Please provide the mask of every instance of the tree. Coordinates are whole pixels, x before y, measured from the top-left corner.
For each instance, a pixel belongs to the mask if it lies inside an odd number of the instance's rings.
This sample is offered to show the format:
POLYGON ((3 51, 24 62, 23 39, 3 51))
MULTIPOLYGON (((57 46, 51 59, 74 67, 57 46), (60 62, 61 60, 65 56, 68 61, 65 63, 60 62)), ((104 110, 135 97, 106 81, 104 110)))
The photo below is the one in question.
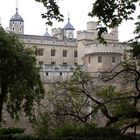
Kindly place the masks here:
MULTIPOLYGON (((130 0, 126 1, 122 0, 95 0, 97 1, 93 2, 93 6, 91 11, 89 11, 88 15, 91 17, 96 17, 99 19, 98 22, 100 26, 98 28, 98 40, 103 43, 106 43, 102 36, 102 33, 107 31, 107 28, 112 28, 117 27, 125 20, 133 20, 133 15, 136 11, 136 7, 138 7, 138 4, 139 0, 130 0)), ((53 24, 53 19, 54 19, 60 22, 61 21, 63 21, 63 15, 60 13, 59 8, 58 1, 56 0, 35 0, 35 1, 43 3, 47 10, 47 12, 42 14, 42 17, 47 19, 46 24, 51 25, 53 24)), ((132 41, 137 40, 140 36, 140 15, 138 15, 138 21, 135 23, 136 27, 134 30, 134 32, 136 35, 132 41)))
POLYGON ((54 19, 60 22, 61 21, 63 21, 63 15, 60 13, 58 3, 57 5, 57 0, 35 0, 35 1, 43 3, 44 7, 45 6, 47 10, 47 12, 42 14, 42 18, 46 18, 47 20, 46 24, 51 25, 53 24, 52 19, 54 19))
MULTIPOLYGON (((136 62, 135 65, 128 65, 128 63, 124 62, 123 65, 124 65, 123 69, 116 73, 106 81, 111 80, 123 74, 127 74, 132 76, 133 78, 132 82, 133 84, 132 91, 130 91, 130 93, 126 92, 124 93, 120 91, 121 95, 117 92, 120 97, 119 96, 112 99, 111 97, 107 97, 106 100, 108 100, 106 104, 104 103, 99 102, 98 105, 102 106, 102 112, 108 119, 109 120, 108 125, 110 124, 114 124, 115 123, 120 121, 118 120, 125 120, 129 119, 129 124, 130 125, 126 125, 126 128, 133 126, 139 125, 139 117, 138 119, 139 113, 139 103, 140 97, 139 99, 140 94, 139 90, 140 72, 139 66, 140 62, 140 56, 139 58, 140 52, 140 45, 139 41, 140 35, 140 15, 138 15, 137 20, 135 24, 135 28, 134 31, 135 37, 131 40, 127 41, 128 45, 132 47, 131 51, 133 58, 136 62), (113 106, 114 103, 118 104, 118 103, 122 106, 122 111, 119 110, 114 116, 113 114, 115 113, 109 111, 107 105, 109 105, 113 106), (127 110, 126 108, 127 104, 131 110, 127 110), (124 114, 120 114, 124 112, 124 114)), ((128 1, 122 0, 97 0, 93 3, 93 7, 91 12, 89 12, 89 16, 94 17, 98 17, 98 22, 101 26, 97 29, 99 29, 98 35, 99 35, 98 39, 103 42, 102 33, 108 29, 106 28, 113 28, 118 26, 125 20, 133 20, 133 14, 135 13, 136 9, 139 5, 139 0, 126 0, 128 1)), ((36 0, 47 4, 50 4, 51 6, 48 7, 46 6, 48 10, 46 14, 47 15, 46 17, 49 22, 53 17, 48 14, 47 13, 51 12, 57 16, 60 17, 59 8, 56 1, 54 0, 52 5, 50 2, 49 0, 42 0, 44 1, 36 0), (52 8, 54 8, 53 3, 54 4, 58 6, 57 9, 58 11, 56 15, 54 11, 57 10, 52 8)), ((125 78, 126 82, 129 82, 129 78, 125 78)))
POLYGON ((96 127, 100 126, 105 127, 115 127, 120 129, 123 134, 130 128, 140 125, 139 118, 140 113, 139 102, 140 97, 139 96, 139 91, 140 91, 139 87, 140 73, 135 69, 135 65, 131 65, 123 62, 123 67, 120 71, 111 73, 108 75, 103 73, 106 77, 102 76, 94 78, 87 73, 80 70, 82 69, 77 69, 74 74, 71 78, 63 82, 57 83, 53 86, 49 92, 48 96, 47 101, 49 105, 49 108, 45 107, 45 111, 46 111, 48 116, 50 116, 48 120, 48 124, 51 124, 51 128, 54 127, 54 128, 61 127, 67 122, 71 123, 75 125, 83 125, 89 123, 96 125, 96 127))
POLYGON ((22 111, 31 118, 33 117, 34 113, 34 109, 35 103, 37 106, 42 98, 43 98, 44 94, 44 90, 40 79, 39 70, 36 66, 36 61, 35 56, 33 50, 29 48, 25 48, 22 43, 18 40, 18 37, 14 34, 10 32, 6 32, 3 28, 0 28, 0 121, 1 123, 3 119, 2 114, 3 116, 3 111, 5 110, 9 113, 10 113, 11 117, 17 119, 22 111))

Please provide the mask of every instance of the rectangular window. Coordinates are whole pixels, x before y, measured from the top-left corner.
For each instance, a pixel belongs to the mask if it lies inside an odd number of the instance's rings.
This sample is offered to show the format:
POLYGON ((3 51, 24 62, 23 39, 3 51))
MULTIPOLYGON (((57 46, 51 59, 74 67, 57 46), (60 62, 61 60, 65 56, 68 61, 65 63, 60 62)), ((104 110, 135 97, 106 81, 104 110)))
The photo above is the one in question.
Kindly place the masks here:
POLYGON ((57 64, 55 62, 51 62, 52 66, 53 65, 57 64))
POLYGON ((98 63, 102 63, 102 56, 98 56, 98 63))
POLYGON ((63 57, 67 57, 67 50, 63 50, 63 57))
POLYGON ((42 56, 43 56, 44 50, 43 48, 39 48, 38 50, 37 48, 37 55, 42 56))
POLYGON ((56 55, 56 51, 57 50, 53 49, 51 51, 51 56, 55 56, 56 55))
POLYGON ((50 74, 47 72, 44 74, 47 76, 50 74))
POLYGON ((78 63, 76 62, 74 62, 74 65, 78 65, 78 63))
POLYGON ((88 58, 88 63, 92 62, 91 61, 91 58, 89 56, 88 58))
POLYGON ((77 56, 77 50, 75 50, 74 53, 74 58, 77 58, 78 54, 77 56))
POLYGON ((112 63, 115 63, 115 56, 113 56, 112 59, 112 63))
POLYGON ((67 65, 67 62, 63 62, 63 65, 67 65))
POLYGON ((38 63, 41 67, 43 65, 43 61, 39 61, 38 63))

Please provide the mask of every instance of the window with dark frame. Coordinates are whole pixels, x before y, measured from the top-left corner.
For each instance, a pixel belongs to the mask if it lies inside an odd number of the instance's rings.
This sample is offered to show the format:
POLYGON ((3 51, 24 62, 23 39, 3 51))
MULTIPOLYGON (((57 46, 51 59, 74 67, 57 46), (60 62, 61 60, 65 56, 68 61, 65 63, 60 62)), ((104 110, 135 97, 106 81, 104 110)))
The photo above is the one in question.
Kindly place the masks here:
POLYGON ((47 76, 50 74, 47 72, 44 74, 47 76))
POLYGON ((102 56, 98 56, 98 63, 102 63, 102 56))
POLYGON ((91 57, 88 57, 88 63, 91 63, 91 57))
POLYGON ((53 62, 50 63, 53 65, 57 64, 53 61, 53 62))
POLYGON ((37 55, 42 56, 43 56, 44 50, 43 48, 38 48, 37 51, 37 55))
POLYGON ((112 63, 115 63, 116 59, 115 61, 115 56, 112 56, 112 63))
POLYGON ((51 56, 55 56, 56 55, 56 51, 57 50, 53 49, 51 51, 51 56))
POLYGON ((67 50, 63 50, 63 57, 67 57, 67 50))
POLYGON ((76 62, 74 62, 74 65, 78 65, 78 63, 76 62))
POLYGON ((39 61, 38 63, 41 67, 43 65, 43 61, 39 61))
POLYGON ((78 54, 76 49, 74 52, 74 58, 77 58, 78 54))
POLYGON ((67 65, 67 62, 63 62, 63 65, 67 65))

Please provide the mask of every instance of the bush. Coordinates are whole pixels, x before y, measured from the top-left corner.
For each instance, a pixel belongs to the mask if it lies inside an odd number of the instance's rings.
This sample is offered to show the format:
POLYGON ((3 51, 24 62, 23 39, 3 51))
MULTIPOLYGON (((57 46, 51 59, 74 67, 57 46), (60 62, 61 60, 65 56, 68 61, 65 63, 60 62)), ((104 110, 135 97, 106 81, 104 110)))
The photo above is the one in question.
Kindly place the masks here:
POLYGON ((89 140, 126 140, 127 138, 127 137, 121 134, 120 130, 114 128, 108 127, 101 128, 97 128, 93 125, 89 124, 87 124, 83 126, 66 125, 64 127, 56 129, 53 131, 52 136, 53 136, 52 139, 57 140, 86 140, 84 139, 89 140))
POLYGON ((15 134, 11 135, 2 135, 0 136, 0 140, 38 140, 40 139, 36 137, 28 134, 29 135, 25 134, 15 134))
POLYGON ((24 132, 26 130, 23 128, 15 128, 11 127, 13 128, 0 128, 0 136, 3 135, 7 135, 16 134, 20 134, 24 132))

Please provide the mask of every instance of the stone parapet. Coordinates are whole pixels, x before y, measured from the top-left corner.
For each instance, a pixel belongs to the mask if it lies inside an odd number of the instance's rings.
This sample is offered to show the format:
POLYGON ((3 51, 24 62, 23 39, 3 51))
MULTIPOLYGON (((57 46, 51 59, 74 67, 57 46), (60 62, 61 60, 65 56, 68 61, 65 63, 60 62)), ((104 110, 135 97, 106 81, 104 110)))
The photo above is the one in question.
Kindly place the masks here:
POLYGON ((32 44, 43 45, 47 45, 62 46, 70 46, 75 47, 77 44, 77 40, 75 39, 71 39, 59 40, 58 38, 54 37, 37 36, 35 35, 23 35, 21 36, 19 35, 20 40, 23 42, 25 43, 23 44, 32 44))
POLYGON ((48 64, 43 66, 42 67, 40 70, 40 73, 42 81, 45 83, 54 83, 59 81, 63 81, 68 79, 72 76, 74 71, 79 67, 84 71, 87 71, 87 69, 85 65, 77 65, 79 66, 75 65, 51 65, 48 64))
POLYGON ((101 44, 96 44, 86 45, 85 50, 85 55, 90 54, 92 54, 97 53, 95 54, 100 53, 118 53, 123 54, 124 50, 125 50, 125 46, 124 46, 121 44, 108 43, 107 45, 101 44))

